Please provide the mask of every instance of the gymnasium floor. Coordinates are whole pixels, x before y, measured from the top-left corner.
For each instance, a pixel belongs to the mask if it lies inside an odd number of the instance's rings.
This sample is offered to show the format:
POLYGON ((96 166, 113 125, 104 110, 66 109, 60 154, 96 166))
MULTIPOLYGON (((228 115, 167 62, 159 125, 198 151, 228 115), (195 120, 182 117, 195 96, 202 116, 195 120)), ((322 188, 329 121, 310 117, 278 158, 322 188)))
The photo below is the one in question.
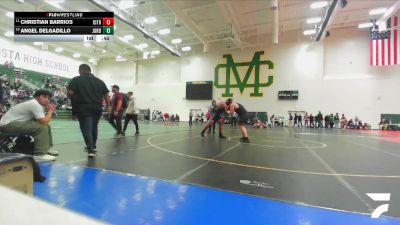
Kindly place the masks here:
MULTIPOLYGON (((113 224, 183 224, 187 225, 240 224, 400 224, 400 166, 400 133, 356 132, 345 130, 284 128, 262 129, 249 128, 250 144, 239 144, 239 130, 226 125, 224 133, 229 138, 225 140, 218 139, 218 135, 209 134, 204 138, 200 137, 201 124, 190 128, 186 122, 165 127, 160 123, 140 123, 142 135, 113 138, 114 132, 106 122, 101 122, 97 158, 88 160, 83 149, 83 144, 77 121, 53 121, 52 125, 55 147, 60 153, 57 162, 40 164, 47 179, 45 183, 35 183, 35 196, 50 202, 113 224), (378 219, 370 219, 371 212, 381 204, 370 199, 365 193, 391 193, 389 211, 378 219)), ((133 135, 132 123, 129 128, 133 135)))

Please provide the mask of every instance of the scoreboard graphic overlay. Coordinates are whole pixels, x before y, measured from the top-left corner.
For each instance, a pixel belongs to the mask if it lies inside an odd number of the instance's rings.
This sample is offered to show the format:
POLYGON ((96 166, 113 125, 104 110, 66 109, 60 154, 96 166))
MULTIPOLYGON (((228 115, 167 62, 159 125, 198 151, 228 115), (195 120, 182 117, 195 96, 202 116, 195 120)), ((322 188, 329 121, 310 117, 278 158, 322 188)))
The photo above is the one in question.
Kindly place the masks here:
POLYGON ((113 41, 114 27, 114 12, 14 12, 14 40, 17 42, 108 42, 113 41))

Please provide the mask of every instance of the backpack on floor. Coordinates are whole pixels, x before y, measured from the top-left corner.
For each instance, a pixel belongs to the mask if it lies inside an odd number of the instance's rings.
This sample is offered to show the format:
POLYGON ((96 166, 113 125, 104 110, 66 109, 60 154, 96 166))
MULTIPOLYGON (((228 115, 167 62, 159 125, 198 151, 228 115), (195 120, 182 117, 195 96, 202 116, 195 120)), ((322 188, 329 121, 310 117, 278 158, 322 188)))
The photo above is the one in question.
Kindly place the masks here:
POLYGON ((128 105, 129 99, 128 95, 121 93, 123 97, 122 103, 122 107, 125 111, 127 109, 128 105))
POLYGON ((23 135, 18 137, 14 140, 15 145, 13 147, 13 152, 16 153, 21 153, 27 155, 33 155, 34 149, 34 143, 33 138, 27 135, 23 135))

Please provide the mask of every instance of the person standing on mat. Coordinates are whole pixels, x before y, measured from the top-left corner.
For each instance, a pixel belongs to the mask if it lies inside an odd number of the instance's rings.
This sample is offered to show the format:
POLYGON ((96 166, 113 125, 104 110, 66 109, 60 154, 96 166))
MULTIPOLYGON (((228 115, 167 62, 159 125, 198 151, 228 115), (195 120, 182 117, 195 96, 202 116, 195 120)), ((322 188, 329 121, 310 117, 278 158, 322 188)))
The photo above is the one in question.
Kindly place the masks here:
POLYGON ((165 112, 167 113, 164 113, 163 118, 164 116, 164 125, 168 126, 169 125, 173 125, 171 124, 170 123, 170 117, 169 113, 165 112))
POLYGON ((126 114, 124 124, 123 133, 125 133, 129 122, 130 122, 131 119, 134 122, 136 130, 135 135, 139 135, 139 131, 137 110, 135 103, 135 99, 132 91, 127 93, 129 100, 128 106, 126 110, 126 114))
POLYGON ((304 116, 305 126, 305 128, 308 128, 310 125, 309 120, 310 122, 310 117, 307 112, 306 112, 304 116))
POLYGON ((220 101, 217 103, 214 99, 212 103, 214 105, 213 109, 214 113, 212 111, 212 118, 209 124, 206 125, 203 129, 201 133, 201 136, 204 137, 204 133, 214 125, 216 124, 214 123, 218 123, 219 127, 219 138, 223 139, 227 138, 222 134, 223 129, 222 118, 223 114, 226 110, 227 107, 225 103, 226 102, 220 101))
POLYGON ((227 111, 228 109, 231 115, 232 115, 236 112, 239 118, 238 124, 243 137, 239 139, 241 140, 240 141, 245 143, 249 143, 250 141, 248 137, 247 129, 246 127, 246 123, 248 119, 248 113, 246 109, 240 104, 236 102, 231 98, 228 98, 226 101, 227 111))
POLYGON ((337 129, 341 128, 339 126, 340 118, 339 113, 336 113, 334 117, 334 124, 336 129, 337 129))
POLYGON ((73 78, 68 85, 68 94, 69 98, 74 100, 73 110, 79 121, 81 131, 86 145, 85 149, 88 153, 88 157, 94 157, 96 154, 96 144, 98 133, 98 126, 99 120, 102 114, 103 100, 106 102, 106 111, 108 111, 108 107, 110 100, 108 95, 109 91, 103 81, 95 77, 91 72, 89 65, 85 64, 81 64, 79 67, 79 76, 73 78))
POLYGON ((119 86, 115 85, 112 86, 112 91, 113 95, 111 101, 111 110, 109 114, 109 122, 116 131, 116 135, 125 135, 125 134, 122 130, 122 120, 123 110, 122 103, 124 99, 123 93, 122 95, 119 90, 119 86))
POLYGON ((193 122, 193 112, 194 111, 190 110, 189 115, 189 125, 192 126, 193 122))
MULTIPOLYGON (((215 116, 217 120, 218 118, 216 116, 218 112, 218 108, 216 100, 212 100, 212 103, 209 108, 210 115, 210 119, 212 120, 206 122, 212 122, 214 123, 213 124, 213 125, 208 128, 207 133, 211 133, 211 129, 212 130, 214 134, 215 132, 215 124, 217 121, 213 122, 214 120, 213 119, 215 116)), ((221 119, 220 117, 219 119, 221 119)))

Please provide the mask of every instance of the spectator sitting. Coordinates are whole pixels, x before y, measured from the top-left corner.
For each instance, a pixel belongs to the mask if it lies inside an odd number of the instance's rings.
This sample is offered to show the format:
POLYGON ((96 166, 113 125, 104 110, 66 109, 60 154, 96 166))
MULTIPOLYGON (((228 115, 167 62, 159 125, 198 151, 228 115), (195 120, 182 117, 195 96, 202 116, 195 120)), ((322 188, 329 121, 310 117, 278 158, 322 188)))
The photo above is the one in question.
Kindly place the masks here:
POLYGON ((178 122, 180 122, 180 118, 178 114, 175 115, 175 120, 178 122))
POLYGON ((382 130, 387 130, 387 129, 389 122, 387 119, 382 119, 380 123, 379 124, 379 129, 382 130))
POLYGON ((325 115, 324 120, 324 124, 325 126, 323 127, 328 128, 330 120, 329 122, 329 115, 325 115))
POLYGON ((336 113, 334 117, 334 124, 336 129, 340 128, 339 127, 339 124, 340 120, 339 113, 336 113))
POLYGON ((363 124, 361 120, 359 120, 357 125, 357 129, 363 129, 363 124))
POLYGON ((311 128, 315 128, 316 124, 315 126, 315 118, 311 113, 309 117, 310 123, 309 127, 311 128))
POLYGON ((355 129, 356 128, 354 123, 353 120, 354 119, 350 119, 347 124, 346 127, 346 128, 351 129, 355 129))
POLYGON ((283 116, 279 116, 278 119, 277 123, 278 121, 278 126, 279 126, 283 127, 284 125, 284 117, 283 116))
POLYGON ((347 119, 343 113, 340 121, 341 124, 341 128, 346 129, 346 126, 348 122, 347 119))
POLYGON ((257 118, 256 117, 255 123, 254 121, 253 127, 258 128, 266 128, 267 126, 267 125, 257 118))
POLYGON ((329 116, 329 124, 330 128, 333 128, 334 124, 334 116, 335 115, 331 114, 329 116))
POLYGON ((12 92, 11 90, 10 95, 12 99, 17 98, 18 94, 18 91, 16 89, 12 89, 12 92))
POLYGON ((49 150, 52 146, 52 142, 51 129, 49 123, 55 110, 55 106, 49 103, 50 92, 43 90, 37 90, 34 95, 34 99, 13 106, 0 120, 0 130, 4 132, 11 132, 32 135, 34 139, 34 159, 38 161, 51 161, 56 159, 53 155, 57 155, 59 152, 49 150), (44 114, 43 105, 48 109, 47 115, 44 114))
POLYGON ((275 115, 273 114, 270 118, 271 125, 274 126, 275 126, 275 115))
POLYGON ((356 129, 361 129, 362 125, 362 123, 360 119, 359 120, 358 116, 356 116, 354 122, 354 126, 355 124, 356 129))
POLYGON ((0 103, 2 103, 4 98, 4 93, 5 91, 3 85, 3 83, 0 79, 0 103))
POLYGON ((363 128, 365 130, 371 130, 371 125, 367 123, 364 123, 363 128))

